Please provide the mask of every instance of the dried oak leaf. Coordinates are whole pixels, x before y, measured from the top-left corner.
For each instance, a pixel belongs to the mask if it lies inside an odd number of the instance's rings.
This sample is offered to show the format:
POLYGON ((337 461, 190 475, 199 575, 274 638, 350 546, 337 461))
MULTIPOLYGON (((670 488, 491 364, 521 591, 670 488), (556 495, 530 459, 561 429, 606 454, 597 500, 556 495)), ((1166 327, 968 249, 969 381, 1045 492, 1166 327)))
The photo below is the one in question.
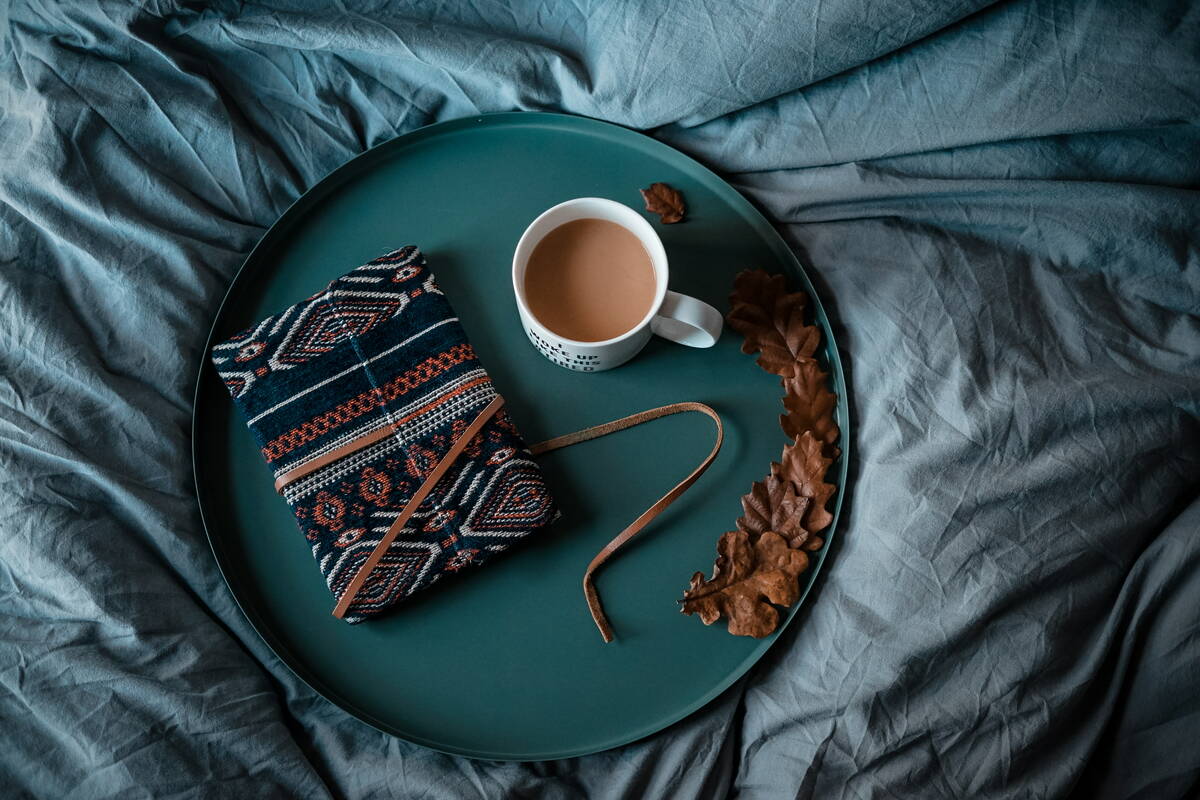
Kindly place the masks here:
POLYGON ((670 224, 682 221, 685 213, 685 207, 682 194, 676 189, 665 183, 655 182, 646 189, 639 190, 645 202, 646 211, 660 215, 660 221, 664 224, 670 224))
POLYGON ((758 270, 744 270, 736 276, 733 291, 730 296, 731 309, 726 316, 728 324, 744 336, 742 352, 749 354, 760 353, 757 363, 764 369, 785 378, 794 374, 798 360, 811 358, 819 343, 819 328, 804 324, 804 314, 808 297, 802 292, 787 293, 785 277, 758 270))
POLYGON ((808 558, 803 552, 790 549, 783 538, 772 532, 763 533, 753 544, 745 530, 724 533, 718 543, 718 554, 711 579, 705 581, 703 573, 696 572, 684 594, 681 611, 686 614, 698 614, 707 626, 722 616, 728 619, 728 633, 762 638, 774 631, 779 624, 779 612, 771 605, 790 606, 799 599, 798 576, 807 568, 808 558))
POLYGON ((784 447, 780 463, 772 463, 772 473, 790 481, 798 495, 812 499, 802 522, 803 527, 811 533, 818 533, 829 525, 834 519, 825 506, 837 487, 823 481, 832 460, 823 455, 821 442, 814 437, 811 431, 805 431, 790 444, 784 447))
POLYGON ((822 371, 815 360, 807 359, 796 363, 794 375, 781 379, 786 393, 783 402, 787 413, 780 416, 780 423, 786 435, 792 440, 807 430, 811 430, 816 439, 830 445, 838 438, 839 430, 834 418, 836 395, 828 390, 828 374, 822 371))
POLYGON ((737 520, 739 530, 746 532, 753 543, 762 534, 769 531, 778 534, 794 549, 802 548, 809 538, 809 533, 802 525, 802 519, 811 502, 811 498, 798 496, 791 481, 772 474, 762 481, 753 483, 750 492, 741 498, 744 515, 737 520))

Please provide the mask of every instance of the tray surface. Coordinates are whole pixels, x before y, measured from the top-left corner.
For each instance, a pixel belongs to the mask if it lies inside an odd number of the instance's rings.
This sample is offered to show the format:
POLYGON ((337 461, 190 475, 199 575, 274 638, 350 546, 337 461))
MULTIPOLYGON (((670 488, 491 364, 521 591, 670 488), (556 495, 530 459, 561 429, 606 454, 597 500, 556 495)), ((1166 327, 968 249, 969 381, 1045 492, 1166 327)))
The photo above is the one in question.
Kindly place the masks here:
MULTIPOLYGON (((667 145, 621 127, 583 118, 541 113, 511 113, 469 118, 423 128, 367 151, 336 170, 300 198, 263 237, 235 279, 210 332, 209 345, 308 295, 332 278, 383 252, 409 243, 420 246, 527 441, 534 442, 668 402, 695 400, 714 406, 726 422, 727 440, 719 458, 698 483, 605 567, 596 581, 618 639, 604 645, 589 616, 579 581, 596 550, 700 462, 712 444, 712 423, 698 414, 669 417, 540 458, 564 518, 549 530, 476 571, 445 580, 378 620, 351 627, 331 617, 332 599, 248 431, 206 358, 200 371, 193 422, 193 454, 200 508, 219 566, 244 613, 281 660, 327 699, 383 731, 447 752, 489 759, 539 760, 594 753, 655 733, 712 700, 749 669, 780 633, 759 641, 726 634, 723 621, 709 627, 679 613, 677 601, 694 571, 711 572, 717 539, 740 514, 739 498, 780 455, 780 383, 739 352, 741 337, 728 328, 716 348, 695 350, 654 339, 633 362, 609 372, 586 374, 560 369, 534 351, 521 330, 509 282, 512 251, 527 223, 551 205, 576 196, 605 196, 641 210, 638 188, 663 180, 684 192, 689 215, 683 224, 663 226, 647 213, 665 243, 672 273, 671 288, 706 300, 724 312, 735 272, 750 266, 788 274, 794 287, 807 291, 823 335, 823 357, 837 393, 843 450, 850 439, 843 373, 821 304, 792 253, 758 211, 718 176, 667 145)), ((827 479, 843 488, 848 457, 844 452, 827 479)), ((802 578, 806 595, 823 562, 828 544, 802 578)))

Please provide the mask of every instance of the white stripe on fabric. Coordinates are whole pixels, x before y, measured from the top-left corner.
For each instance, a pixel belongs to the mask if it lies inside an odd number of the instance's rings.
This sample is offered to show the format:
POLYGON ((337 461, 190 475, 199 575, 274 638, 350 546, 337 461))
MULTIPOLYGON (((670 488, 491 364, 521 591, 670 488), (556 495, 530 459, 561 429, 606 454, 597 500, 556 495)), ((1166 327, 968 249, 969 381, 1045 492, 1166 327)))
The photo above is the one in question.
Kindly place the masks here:
POLYGON ((269 335, 276 335, 283 325, 291 316, 296 309, 296 305, 288 307, 279 317, 275 324, 271 329, 269 335))
POLYGON ((406 425, 403 432, 408 436, 402 441, 398 435, 385 438, 365 448, 336 461, 284 488, 284 497, 290 505, 299 499, 336 483, 363 466, 397 449, 405 450, 409 442, 422 438, 451 420, 461 418, 471 409, 490 402, 490 398, 473 391, 454 398, 445 404, 440 405, 406 425))
MULTIPOLYGON (((392 416, 403 418, 434 399, 472 381, 487 376, 482 368, 466 372, 450 383, 430 389, 391 414, 370 418, 362 424, 351 428, 336 438, 298 458, 279 466, 274 473, 276 478, 312 459, 320 456, 362 436, 392 424, 392 416)), ((495 396, 495 392, 490 382, 479 388, 487 392, 486 396, 488 400, 495 396)), ((475 396, 479 392, 472 392, 467 396, 475 396)))
MULTIPOLYGON (((398 295, 394 292, 386 291, 373 291, 336 288, 331 290, 329 295, 331 299, 347 299, 361 298, 372 299, 376 298, 389 299, 393 299, 398 295)), ((342 309, 334 307, 331 313, 336 313, 342 309)))
POLYGON ((330 383, 364 366, 369 363, 385 356, 423 336, 439 326, 452 322, 458 322, 458 317, 452 317, 437 322, 382 352, 356 364, 320 382, 265 410, 249 420, 248 424, 252 425, 281 408, 305 395, 330 383))

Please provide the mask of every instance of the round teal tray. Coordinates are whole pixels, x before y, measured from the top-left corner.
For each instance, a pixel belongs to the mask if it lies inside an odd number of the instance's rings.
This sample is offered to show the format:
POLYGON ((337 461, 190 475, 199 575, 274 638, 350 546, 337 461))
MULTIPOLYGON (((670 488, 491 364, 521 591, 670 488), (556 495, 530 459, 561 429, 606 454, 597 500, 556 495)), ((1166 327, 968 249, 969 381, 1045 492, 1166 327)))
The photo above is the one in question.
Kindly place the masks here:
MULTIPOLYGON (((781 453, 781 384, 738 350, 742 338, 729 329, 715 348, 697 351, 655 339, 633 362, 610 372, 586 374, 564 370, 538 355, 521 331, 509 281, 512 250, 525 227, 540 211, 574 196, 607 197, 641 209, 638 188, 663 180, 683 191, 689 211, 685 223, 663 226, 649 213, 669 255, 673 288, 726 309, 734 274, 747 266, 785 273, 810 296, 838 403, 843 452, 829 480, 845 486, 848 425, 843 373, 825 312, 792 253, 759 211, 718 176, 665 144, 615 125, 564 115, 511 112, 428 126, 371 149, 339 168, 301 197, 264 236, 233 281, 204 348, 304 297, 333 278, 391 248, 420 245, 527 441, 534 442, 669 402, 696 400, 712 405, 727 422, 726 447, 699 482, 601 571, 597 584, 618 639, 606 646, 589 616, 579 582, 595 551, 698 464, 712 444, 712 423, 699 415, 679 415, 542 457, 543 467, 564 514, 560 523, 483 568, 443 582, 383 618, 352 627, 331 617, 332 598, 254 443, 207 359, 200 370, 193 421, 193 456, 200 509, 216 559, 240 607, 267 644, 299 677, 332 702, 383 731, 441 751, 488 759, 535 760, 575 756, 615 747, 661 730, 711 701, 749 669, 780 634, 760 640, 729 636, 722 621, 710 627, 679 613, 678 600, 693 571, 711 571, 717 541, 741 513, 739 499, 781 453)), ((828 545, 802 577, 805 595, 823 564, 828 545)), ((833 535, 843 495, 835 498, 833 535)))

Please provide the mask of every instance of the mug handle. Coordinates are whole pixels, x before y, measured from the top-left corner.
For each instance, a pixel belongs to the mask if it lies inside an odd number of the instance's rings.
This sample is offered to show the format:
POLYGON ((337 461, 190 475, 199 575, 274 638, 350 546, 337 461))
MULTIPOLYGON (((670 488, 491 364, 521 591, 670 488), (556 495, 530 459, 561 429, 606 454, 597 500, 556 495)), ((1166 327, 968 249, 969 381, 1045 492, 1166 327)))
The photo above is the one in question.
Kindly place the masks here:
POLYGON ((659 311, 651 321, 650 327, 654 334, 686 346, 701 348, 706 348, 714 346, 721 335, 723 323, 722 315, 711 305, 692 297, 668 290, 659 311))

